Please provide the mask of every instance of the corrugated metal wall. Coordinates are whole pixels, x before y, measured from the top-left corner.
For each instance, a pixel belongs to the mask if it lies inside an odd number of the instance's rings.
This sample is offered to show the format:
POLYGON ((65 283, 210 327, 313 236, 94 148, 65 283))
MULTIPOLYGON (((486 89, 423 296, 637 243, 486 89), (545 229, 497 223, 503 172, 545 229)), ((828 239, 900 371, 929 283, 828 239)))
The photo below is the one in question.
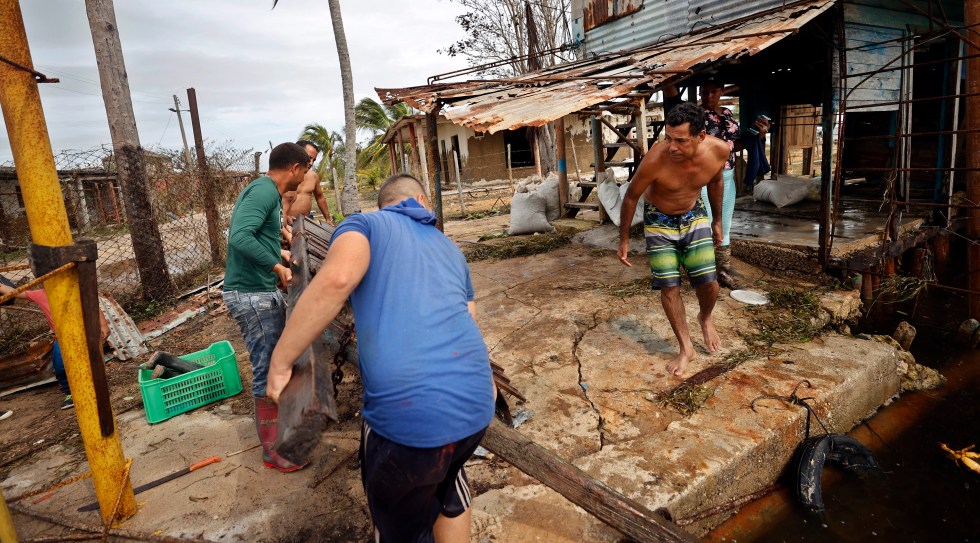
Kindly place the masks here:
POLYGON ((585 32, 585 53, 603 53, 631 49, 660 41, 667 37, 672 37, 685 34, 692 30, 720 24, 786 4, 785 0, 748 0, 744 1, 722 0, 643 0, 643 7, 637 12, 607 23, 585 32))

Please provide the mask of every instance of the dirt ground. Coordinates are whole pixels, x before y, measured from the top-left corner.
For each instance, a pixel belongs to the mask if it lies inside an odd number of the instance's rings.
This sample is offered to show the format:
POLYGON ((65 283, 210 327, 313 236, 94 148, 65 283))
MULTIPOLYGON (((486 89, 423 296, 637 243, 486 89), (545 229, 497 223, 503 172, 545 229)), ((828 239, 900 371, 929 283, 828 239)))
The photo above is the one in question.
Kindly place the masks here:
MULTIPOLYGON (((480 324, 493 359, 504 367, 514 386, 528 397, 527 405, 511 405, 531 416, 520 432, 650 507, 677 494, 656 488, 686 480, 705 463, 723 465, 724 460, 697 456, 697 448, 677 458, 691 462, 691 467, 663 468, 648 453, 664 446, 656 439, 667 430, 697 425, 654 398, 682 381, 663 370, 674 348, 666 320, 656 314, 639 254, 630 268, 620 265, 610 250, 573 244, 549 253, 506 260, 487 260, 472 264, 480 324)), ((329 428, 306 470, 284 476, 262 467, 255 437, 248 356, 236 324, 222 308, 219 300, 211 299, 211 311, 152 341, 152 349, 182 354, 200 350, 217 341, 229 340, 235 348, 244 392, 152 426, 146 422, 137 381, 137 365, 149 357, 107 364, 112 401, 126 455, 134 460, 131 478, 135 487, 214 454, 223 461, 137 496, 139 512, 122 526, 128 530, 218 541, 329 542, 374 540, 356 461, 361 388, 356 370, 349 367, 339 388, 340 422, 329 428)), ((474 502, 474 542, 584 541, 621 542, 624 537, 498 457, 476 457, 466 466, 474 502)), ((8 500, 84 473, 88 468, 73 412, 58 410, 61 397, 54 385, 0 399, 0 407, 14 410, 14 416, 0 422, 0 482, 8 500)), ((809 362, 802 348, 777 361, 761 359, 757 368, 723 378, 708 404, 717 428, 727 424, 731 410, 725 402, 762 389, 784 390, 800 379, 794 367, 816 372, 808 377, 830 391, 840 378, 821 372, 833 365, 825 358, 809 362)), ((83 481, 21 500, 17 506, 69 521, 98 525, 98 513, 75 513, 76 507, 94 500, 91 480, 83 481)), ((474 220, 447 222, 447 234, 462 246, 507 227, 507 215, 490 214, 474 220)), ((737 334, 747 326, 745 308, 723 293, 719 299, 719 330, 732 352, 743 345, 737 334)), ((21 538, 64 537, 72 530, 32 518, 14 508, 14 521, 21 538)), ((473 196, 473 208, 496 209, 504 192, 473 196)), ((847 359, 857 366, 877 352, 871 342, 845 340, 864 345, 847 359)), ((720 361, 724 354, 701 355, 688 371, 692 374, 720 361)), ((810 349, 843 352, 842 339, 829 339, 830 343, 812 342, 810 349)), ((690 288, 682 293, 690 316, 698 306, 690 288)), ((772 277, 755 273, 755 287, 773 286, 772 277)), ((798 427, 790 412, 780 411, 776 420, 798 427)), ((702 505, 693 494, 683 514, 702 505)), ((753 426, 746 439, 768 433, 753 426)), ((760 423, 750 412, 744 414, 752 425, 760 423)), ((708 499, 722 498, 713 490, 708 499)), ((672 449, 685 450, 678 441, 672 449)))

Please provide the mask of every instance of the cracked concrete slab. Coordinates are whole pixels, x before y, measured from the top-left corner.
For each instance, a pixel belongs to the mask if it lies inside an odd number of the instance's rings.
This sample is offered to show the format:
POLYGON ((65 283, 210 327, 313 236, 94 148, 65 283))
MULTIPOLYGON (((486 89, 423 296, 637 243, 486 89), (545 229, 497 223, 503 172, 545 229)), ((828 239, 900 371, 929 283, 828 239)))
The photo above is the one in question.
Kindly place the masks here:
MULTIPOLYGON (((787 395, 804 378, 813 386, 800 392, 815 398, 815 411, 831 431, 845 432, 899 392, 894 347, 831 333, 804 344, 778 345, 769 356, 751 360, 705 383, 712 390, 703 408, 687 418, 657 399, 684 380, 666 372, 666 364, 676 353, 677 343, 655 292, 632 290, 622 298, 603 286, 640 281, 649 275, 642 255, 632 257, 633 267, 622 266, 611 251, 573 245, 544 255, 472 264, 480 326, 487 338, 492 358, 504 367, 514 386, 526 394, 533 416, 519 431, 650 510, 665 509, 679 519, 757 490, 774 482, 804 435, 805 409, 766 399, 753 411, 749 406, 754 397, 765 394, 787 395)), ((506 486, 496 487, 474 499, 479 540, 536 541, 583 541, 619 541, 622 537, 551 490, 511 469, 506 486)), ((694 319, 699 307, 693 291, 685 285, 682 295, 698 354, 683 377, 720 363, 725 355, 746 346, 739 334, 751 326, 744 306, 721 291, 715 311, 716 326, 723 341, 722 352, 708 354, 694 319)), ((725 518, 720 516, 689 527, 700 534, 725 518)))

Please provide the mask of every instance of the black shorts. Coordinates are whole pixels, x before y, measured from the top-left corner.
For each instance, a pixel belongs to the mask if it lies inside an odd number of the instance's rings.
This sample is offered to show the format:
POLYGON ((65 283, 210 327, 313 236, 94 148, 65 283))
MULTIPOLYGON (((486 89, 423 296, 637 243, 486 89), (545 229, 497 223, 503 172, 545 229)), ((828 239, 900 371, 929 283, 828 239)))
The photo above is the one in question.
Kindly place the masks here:
POLYGON ((360 454, 362 481, 378 539, 382 543, 404 542, 409 543, 434 542, 432 528, 439 514, 452 518, 457 517, 468 509, 471 501, 464 466, 481 441, 486 429, 461 440, 441 447, 418 448, 401 445, 378 434, 364 422, 362 429, 360 454))

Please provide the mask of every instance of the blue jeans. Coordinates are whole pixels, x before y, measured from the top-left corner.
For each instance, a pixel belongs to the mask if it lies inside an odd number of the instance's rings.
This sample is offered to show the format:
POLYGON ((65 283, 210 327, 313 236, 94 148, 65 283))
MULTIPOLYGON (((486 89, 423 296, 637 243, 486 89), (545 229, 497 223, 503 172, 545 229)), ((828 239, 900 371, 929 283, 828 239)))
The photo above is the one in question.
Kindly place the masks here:
POLYGON ((70 394, 70 389, 65 370, 59 343, 56 339, 52 349, 52 361, 53 371, 57 381, 63 394, 70 394))
POLYGON ((250 356, 253 375, 252 392, 255 397, 265 397, 268 371, 272 352, 285 326, 285 301, 280 292, 258 292, 254 293, 235 291, 224 291, 223 300, 233 318, 237 321, 250 356))

